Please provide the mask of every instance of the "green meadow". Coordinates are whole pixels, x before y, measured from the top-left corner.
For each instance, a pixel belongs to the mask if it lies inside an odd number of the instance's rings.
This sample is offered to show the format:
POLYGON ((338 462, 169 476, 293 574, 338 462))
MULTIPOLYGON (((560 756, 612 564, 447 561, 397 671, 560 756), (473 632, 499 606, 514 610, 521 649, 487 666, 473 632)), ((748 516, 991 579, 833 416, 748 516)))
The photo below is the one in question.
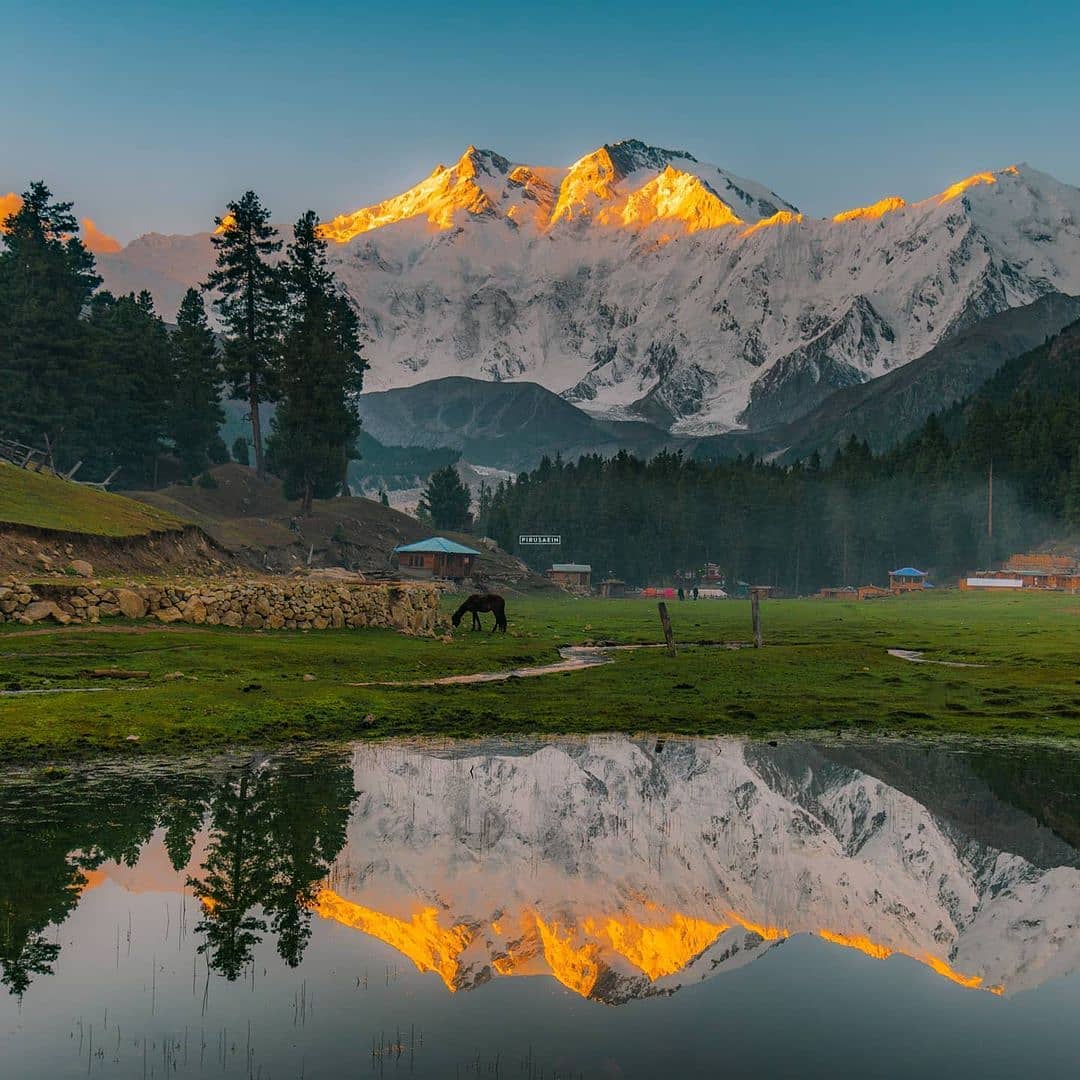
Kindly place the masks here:
POLYGON ((93 628, 3 628, 0 635, 0 749, 8 759, 41 759, 106 752, 170 752, 206 747, 393 735, 462 736, 618 731, 699 734, 871 733, 1075 739, 1080 730, 1080 597, 1059 594, 989 595, 941 592, 875 601, 768 600, 762 605, 765 648, 722 648, 751 638, 748 601, 669 602, 679 652, 674 658, 661 649, 614 651, 607 665, 532 678, 466 685, 353 685, 363 683, 405 683, 556 662, 560 645, 596 643, 645 644, 663 640, 653 601, 556 598, 509 600, 509 634, 475 633, 464 624, 446 640, 407 637, 387 631, 266 632, 110 622, 93 628), (930 663, 915 664, 889 655, 888 648, 919 650, 930 663), (117 669, 130 677, 94 676, 103 669, 117 669))

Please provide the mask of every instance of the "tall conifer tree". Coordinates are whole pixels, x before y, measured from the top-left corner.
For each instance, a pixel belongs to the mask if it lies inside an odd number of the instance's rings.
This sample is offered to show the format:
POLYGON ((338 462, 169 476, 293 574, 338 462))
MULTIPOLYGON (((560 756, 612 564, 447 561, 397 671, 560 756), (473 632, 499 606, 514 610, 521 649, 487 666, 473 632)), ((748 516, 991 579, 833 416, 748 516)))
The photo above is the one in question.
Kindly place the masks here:
POLYGON ((204 470, 224 414, 220 403, 223 381, 220 359, 214 335, 208 324, 203 298, 195 288, 188 288, 177 314, 177 327, 170 340, 173 375, 173 398, 168 430, 187 477, 204 470))
POLYGON ((162 448, 171 396, 169 337, 163 321, 155 312, 150 294, 145 291, 116 298, 106 292, 93 297, 87 328, 90 345, 86 354, 93 384, 95 426, 93 439, 82 457, 92 470, 107 473, 116 467, 121 467, 120 481, 129 487, 155 481, 157 458, 162 448))
POLYGON ((463 531, 468 529, 471 524, 470 506, 471 494, 453 466, 447 465, 432 474, 419 502, 419 510, 430 518, 435 528, 463 531))
POLYGON ((94 410, 90 392, 93 382, 86 368, 84 310, 99 282, 93 256, 78 238, 78 224, 70 202, 56 202, 44 181, 37 181, 23 194, 20 208, 5 220, 0 256, 0 428, 8 437, 39 446, 46 441, 53 447, 58 465, 71 465, 94 426, 94 410))
POLYGON ((346 299, 341 295, 326 261, 326 242, 320 237, 318 217, 310 210, 297 221, 281 274, 287 300, 281 355, 282 399, 274 418, 268 449, 273 469, 283 477, 287 496, 302 500, 302 514, 310 513, 313 497, 329 497, 345 489, 345 473, 349 458, 354 455, 360 424, 352 397, 360 391, 366 365, 360 354, 357 319, 346 299))
POLYGON ((248 191, 238 201, 230 202, 223 217, 214 219, 217 229, 211 240, 216 250, 216 267, 205 282, 205 288, 218 291, 220 297, 214 302, 227 328, 225 367, 234 393, 248 401, 251 415, 252 439, 257 470, 261 476, 265 470, 259 406, 262 402, 277 400, 278 327, 281 309, 281 291, 278 273, 270 260, 283 246, 270 222, 270 213, 253 191, 248 191))

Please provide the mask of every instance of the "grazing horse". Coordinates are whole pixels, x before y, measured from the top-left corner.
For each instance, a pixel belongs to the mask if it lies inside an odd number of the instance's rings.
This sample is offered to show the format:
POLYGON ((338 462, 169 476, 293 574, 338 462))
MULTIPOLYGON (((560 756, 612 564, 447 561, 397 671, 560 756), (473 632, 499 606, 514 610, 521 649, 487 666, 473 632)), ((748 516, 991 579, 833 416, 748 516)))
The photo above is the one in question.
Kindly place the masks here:
POLYGON ((482 628, 479 612, 492 612, 495 616, 495 622, 492 628, 492 632, 500 628, 504 634, 507 630, 507 621, 505 611, 505 602, 503 596, 492 594, 486 595, 474 594, 468 597, 452 615, 452 622, 455 627, 459 626, 465 613, 471 612, 473 620, 471 630, 476 631, 482 628))

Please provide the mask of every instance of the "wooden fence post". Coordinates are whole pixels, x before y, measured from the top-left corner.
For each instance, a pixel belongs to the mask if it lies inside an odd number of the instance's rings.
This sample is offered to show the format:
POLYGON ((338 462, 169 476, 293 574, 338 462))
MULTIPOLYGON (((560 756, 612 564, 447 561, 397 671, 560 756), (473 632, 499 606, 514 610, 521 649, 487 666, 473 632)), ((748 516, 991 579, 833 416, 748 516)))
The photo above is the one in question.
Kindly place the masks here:
POLYGON ((666 605, 663 601, 658 604, 658 609, 666 642, 669 655, 676 656, 676 648, 670 619, 666 605))
POLYGON ((763 640, 760 613, 760 601, 762 593, 766 591, 753 586, 750 591, 752 623, 754 642, 754 648, 762 648, 763 640))

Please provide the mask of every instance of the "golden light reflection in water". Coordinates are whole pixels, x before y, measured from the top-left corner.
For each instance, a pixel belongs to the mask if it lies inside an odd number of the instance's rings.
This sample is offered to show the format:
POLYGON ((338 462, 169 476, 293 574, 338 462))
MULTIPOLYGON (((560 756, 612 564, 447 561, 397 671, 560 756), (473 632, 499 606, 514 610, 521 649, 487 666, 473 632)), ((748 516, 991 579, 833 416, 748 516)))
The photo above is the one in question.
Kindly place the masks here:
POLYGON ((314 912, 324 918, 361 931, 387 944, 412 961, 420 972, 435 971, 450 991, 455 992, 459 957, 473 939, 468 927, 460 925, 445 929, 439 926, 437 909, 425 906, 407 921, 377 911, 345 899, 332 890, 324 889, 319 894, 313 907, 314 912))
MULTIPOLYGON (((625 913, 585 919, 575 927, 528 910, 516 922, 521 935, 490 962, 500 977, 550 975, 569 990, 586 998, 591 997, 605 966, 619 956, 653 981, 677 974, 712 945, 724 933, 736 925, 769 943, 792 937, 788 928, 759 923, 729 911, 730 922, 713 922, 676 912, 645 922, 625 913)), ((320 916, 375 937, 411 960, 420 972, 435 971, 450 991, 456 991, 461 956, 475 938, 467 926, 440 927, 436 908, 424 907, 406 921, 347 900, 327 888, 321 892, 312 910, 320 916)), ((960 973, 943 959, 928 953, 911 953, 876 942, 864 935, 818 929, 817 936, 830 943, 859 951, 877 961, 896 955, 908 956, 959 986, 1003 994, 1003 986, 984 986, 982 977, 960 973)), ((502 918, 491 923, 492 932, 501 937, 512 919, 502 918)))
POLYGON ((675 974, 708 948, 719 936, 729 928, 729 924, 718 924, 677 913, 666 924, 654 925, 644 924, 628 916, 609 917, 600 924, 588 919, 584 925, 585 932, 595 936, 605 935, 613 950, 654 981, 662 977, 675 974))
POLYGON ((982 989, 999 996, 1004 993, 1004 986, 983 986, 983 979, 979 976, 969 976, 958 972, 945 961, 927 952, 915 954, 892 948, 874 942, 862 935, 850 935, 819 929, 818 936, 827 941, 849 948, 855 949, 876 960, 884 960, 893 955, 903 955, 923 964, 940 976, 963 987, 970 989, 982 989))

